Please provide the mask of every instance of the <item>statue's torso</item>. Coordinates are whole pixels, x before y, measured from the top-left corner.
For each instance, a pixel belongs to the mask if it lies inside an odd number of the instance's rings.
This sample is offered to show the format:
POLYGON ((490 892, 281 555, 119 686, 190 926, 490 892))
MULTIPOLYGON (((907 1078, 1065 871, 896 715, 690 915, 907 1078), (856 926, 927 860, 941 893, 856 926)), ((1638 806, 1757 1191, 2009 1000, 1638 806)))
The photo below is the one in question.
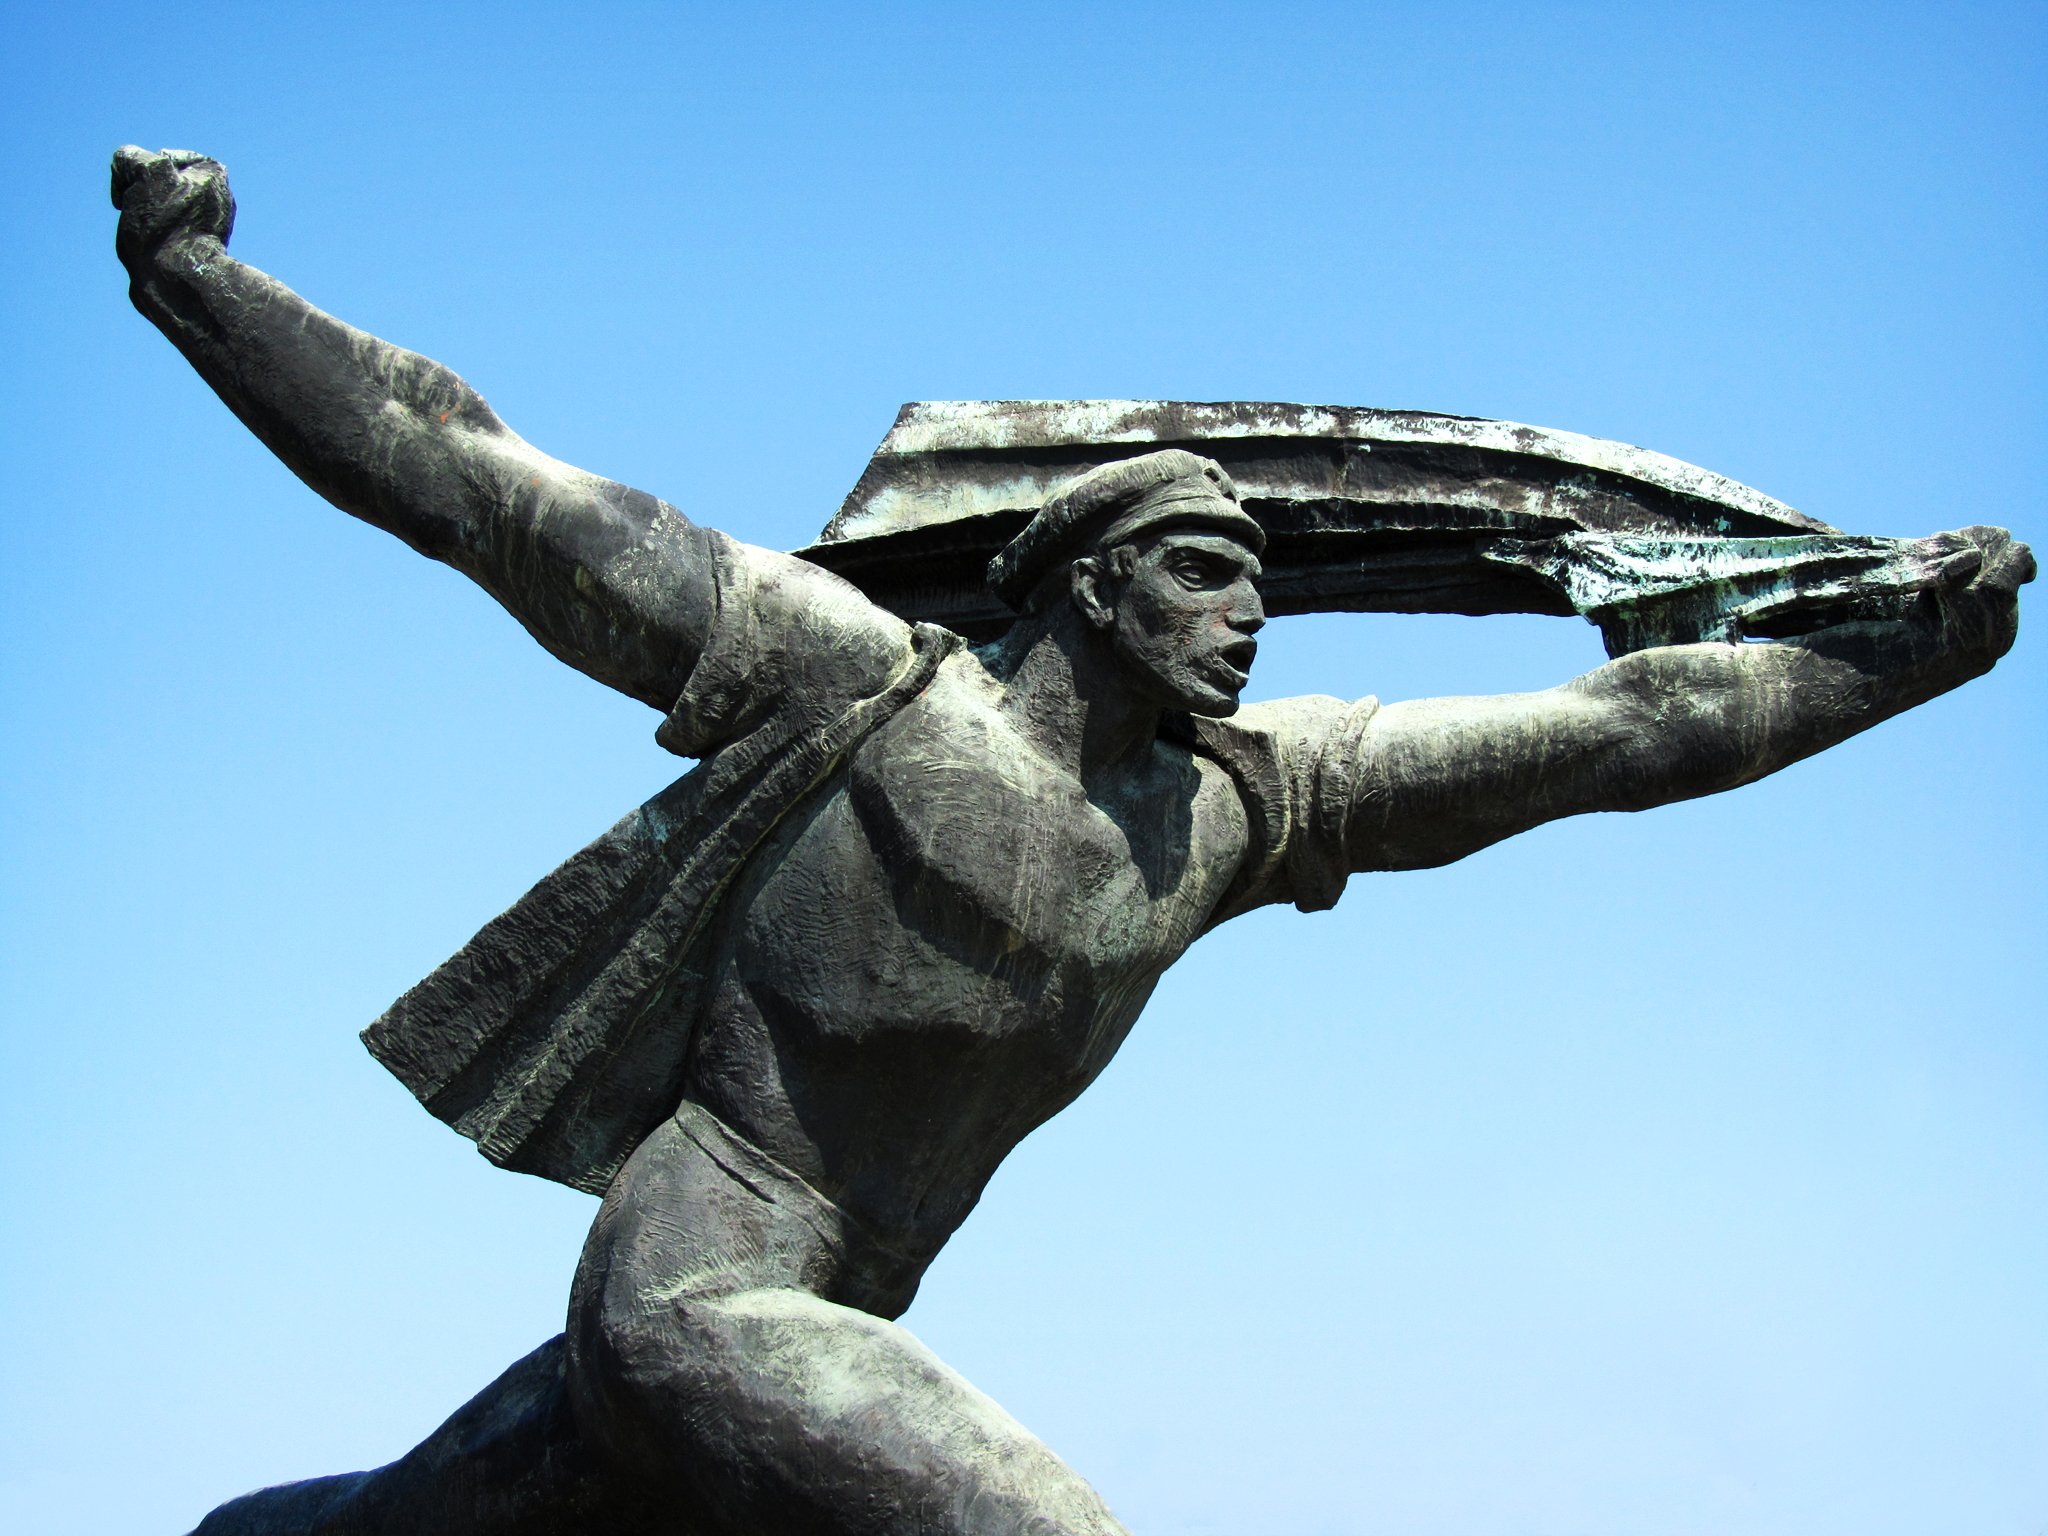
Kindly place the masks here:
POLYGON ((1090 801, 1078 780, 1035 752, 997 712, 995 687, 974 657, 949 661, 930 690, 864 744, 848 768, 788 820, 726 901, 707 1004, 693 1051, 688 1094, 806 1178, 893 1245, 933 1252, 967 1213, 993 1169, 1024 1135, 1074 1099, 1122 1043, 1162 971, 1188 947, 1231 883, 1246 851, 1246 816, 1233 781, 1216 763, 1164 741, 1118 796, 1090 801))

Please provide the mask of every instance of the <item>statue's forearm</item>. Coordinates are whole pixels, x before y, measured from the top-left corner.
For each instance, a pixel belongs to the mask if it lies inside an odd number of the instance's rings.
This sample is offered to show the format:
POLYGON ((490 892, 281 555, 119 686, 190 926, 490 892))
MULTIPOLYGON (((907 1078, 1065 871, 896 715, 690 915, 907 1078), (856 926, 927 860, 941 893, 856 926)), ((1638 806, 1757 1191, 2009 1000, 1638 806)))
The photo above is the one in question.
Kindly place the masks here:
POLYGON ((703 532, 658 500, 551 459, 520 439, 454 371, 353 328, 315 308, 280 282, 227 256, 224 240, 233 216, 220 167, 193 156, 182 162, 125 151, 116 168, 116 200, 124 209, 119 247, 137 309, 160 327, 237 416, 296 474, 327 500, 469 575, 493 594, 553 653, 612 686, 664 710, 672 703, 707 631, 714 602, 703 532))
POLYGON ((1942 549, 1940 579, 1914 596, 1905 617, 1893 621, 1843 623, 1777 643, 1658 647, 1627 656, 1574 682, 1565 691, 1602 704, 1626 725, 1615 749, 1590 764, 1582 809, 1635 809, 1735 787, 1785 767, 1987 672, 2017 638, 2017 589, 2035 577, 2033 554, 2002 529, 1979 527, 1921 542, 1942 549))
POLYGON ((2033 556, 1997 529, 1970 530, 1983 556, 1980 574, 1961 585, 1923 596, 1914 618, 1897 622, 1844 624, 1784 642, 1657 647, 1629 654, 1557 689, 1535 694, 1406 702, 1381 710, 1367 735, 1351 825, 1353 868, 1402 869, 1442 864, 1552 819, 1591 811, 1637 810, 1738 787, 1820 751, 1987 671, 2015 638, 2017 587, 2033 577, 2033 556))
POLYGON ((342 509, 390 531, 431 557, 460 560, 509 491, 507 458, 532 453, 452 371, 354 329, 314 307, 275 279, 230 257, 216 236, 183 234, 131 263, 131 297, 252 432, 312 488, 342 509))
POLYGON ((1782 643, 1664 647, 1633 653, 1569 685, 1614 712, 1624 727, 1613 749, 1584 766, 1588 782, 1577 788, 1583 809, 1639 809, 1738 787, 1838 743, 1989 670, 1995 657, 1980 648, 1947 643, 1937 623, 1852 624, 1782 643))

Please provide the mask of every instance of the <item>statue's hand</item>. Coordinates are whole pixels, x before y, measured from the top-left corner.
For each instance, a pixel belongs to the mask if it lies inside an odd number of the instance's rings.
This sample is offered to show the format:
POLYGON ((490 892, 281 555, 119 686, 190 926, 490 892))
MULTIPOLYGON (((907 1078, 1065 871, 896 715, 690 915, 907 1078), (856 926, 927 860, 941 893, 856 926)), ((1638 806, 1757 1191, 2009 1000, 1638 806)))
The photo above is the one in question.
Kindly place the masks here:
POLYGON ((1975 526, 1919 542, 1940 567, 1940 576, 1930 591, 1941 624, 1943 648, 1974 655, 1988 665, 2010 650, 2017 633, 2017 593, 2020 586, 2034 579, 2038 567, 2030 548, 2001 527, 1975 526))
POLYGON ((189 235, 209 236, 225 243, 232 230, 236 210, 224 166, 209 157, 176 149, 150 153, 132 145, 119 148, 113 156, 111 191, 113 205, 122 212, 117 235, 117 254, 132 274, 170 240, 189 235))

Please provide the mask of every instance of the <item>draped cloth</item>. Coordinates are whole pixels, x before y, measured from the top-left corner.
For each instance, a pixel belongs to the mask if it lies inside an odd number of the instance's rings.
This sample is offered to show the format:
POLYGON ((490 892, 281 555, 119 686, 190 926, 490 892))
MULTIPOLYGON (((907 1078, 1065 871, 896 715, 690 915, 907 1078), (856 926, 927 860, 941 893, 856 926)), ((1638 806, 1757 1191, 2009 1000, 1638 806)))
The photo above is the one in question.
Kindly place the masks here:
POLYGON ((943 629, 914 626, 902 669, 882 691, 824 711, 778 711, 629 815, 549 875, 362 1032, 366 1046, 437 1117, 473 1140, 493 1163, 600 1194, 640 1141, 676 1109, 705 976, 698 951, 725 892, 774 829, 871 734, 926 688, 959 639, 943 629))
MULTIPOLYGON (((701 763, 556 869, 363 1031, 365 1045, 431 1111, 499 1165, 601 1194, 632 1151, 674 1112, 683 1095, 691 1040, 709 985, 713 921, 742 871, 795 808, 836 781, 861 744, 926 689, 960 639, 932 625, 907 626, 816 566, 707 532, 712 554, 697 600, 715 613, 710 635, 656 741, 701 763)), ((1363 789, 1364 738, 1376 701, 1303 698, 1248 705, 1228 721, 1165 715, 1162 735, 1226 768, 1245 808, 1248 842, 1239 874, 1206 926, 1273 901, 1315 911, 1335 904, 1350 869, 1374 867, 1372 851, 1348 845, 1352 809, 1363 789)))

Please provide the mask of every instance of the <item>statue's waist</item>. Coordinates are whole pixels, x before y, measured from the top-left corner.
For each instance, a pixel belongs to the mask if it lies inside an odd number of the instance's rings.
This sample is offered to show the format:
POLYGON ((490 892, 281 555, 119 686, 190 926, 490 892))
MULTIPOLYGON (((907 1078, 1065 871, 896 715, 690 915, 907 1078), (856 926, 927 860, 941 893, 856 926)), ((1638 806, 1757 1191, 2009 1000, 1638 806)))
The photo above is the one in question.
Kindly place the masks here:
POLYGON ((619 1176, 643 1220, 671 1236, 661 1246, 670 1250, 656 1265, 667 1273, 646 1277, 671 1294, 716 1294, 762 1287, 792 1287, 890 1319, 906 1310, 938 1245, 920 1253, 890 1242, 702 1105, 686 1100, 635 1155, 619 1176))

